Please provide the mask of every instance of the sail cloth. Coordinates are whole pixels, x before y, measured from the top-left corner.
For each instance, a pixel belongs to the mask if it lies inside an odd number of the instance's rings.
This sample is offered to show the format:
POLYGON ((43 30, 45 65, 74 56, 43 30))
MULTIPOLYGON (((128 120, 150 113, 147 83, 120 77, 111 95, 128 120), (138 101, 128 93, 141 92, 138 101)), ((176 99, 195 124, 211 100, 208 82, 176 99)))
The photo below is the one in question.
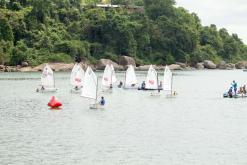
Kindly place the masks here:
POLYGON ((71 75, 71 76, 70 80, 72 85, 75 86, 81 87, 83 86, 84 78, 84 73, 85 75, 84 71, 79 64, 75 64, 75 65, 72 70, 71 75))
POLYGON ((171 71, 167 65, 165 68, 164 74, 163 89, 165 91, 172 91, 172 83, 173 75, 171 71))
POLYGON ((125 82, 125 86, 130 86, 134 84, 137 84, 138 83, 137 80, 134 68, 132 65, 129 65, 127 70, 126 73, 125 82))
POLYGON ((48 64, 46 64, 43 70, 41 77, 41 85, 46 88, 54 88, 55 86, 54 75, 52 70, 48 64))
POLYGON ((75 85, 74 82, 75 78, 78 68, 79 64, 78 66, 78 63, 76 63, 73 68, 71 72, 70 80, 70 84, 74 86, 75 85))
POLYGON ((150 65, 146 79, 146 89, 158 89, 158 77, 157 77, 158 75, 156 71, 153 67, 154 66, 150 65))
POLYGON ((96 100, 97 98, 97 92, 98 82, 97 77, 91 68, 92 67, 88 67, 85 73, 84 82, 84 87, 83 85, 81 96, 84 97, 94 99, 96 100))
POLYGON ((115 72, 113 65, 106 65, 103 75, 102 80, 102 85, 108 87, 110 87, 111 83, 112 85, 117 81, 116 77, 115 72))

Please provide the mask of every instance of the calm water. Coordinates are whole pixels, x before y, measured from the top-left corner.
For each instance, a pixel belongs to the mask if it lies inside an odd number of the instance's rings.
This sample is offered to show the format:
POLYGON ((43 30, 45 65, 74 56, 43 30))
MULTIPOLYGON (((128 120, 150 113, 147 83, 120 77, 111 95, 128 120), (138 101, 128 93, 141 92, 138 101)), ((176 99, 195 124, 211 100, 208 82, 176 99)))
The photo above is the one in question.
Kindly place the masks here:
MULTIPOLYGON (((0 165, 7 165, 119 165, 151 165, 189 165, 193 164, 208 165, 247 165, 247 99, 223 99, 222 94, 228 87, 233 79, 237 80, 239 84, 247 83, 247 72, 236 71, 206 71, 176 72, 174 79, 174 86, 179 94, 176 98, 170 99, 163 96, 159 98, 151 98, 149 92, 116 89, 113 94, 105 94, 107 105, 105 110, 89 110, 88 106, 92 101, 82 98, 78 95, 69 93, 70 88, 69 81, 69 73, 56 73, 56 84, 59 90, 55 95, 64 103, 61 111, 52 111, 48 109, 47 104, 52 94, 45 94, 35 93, 35 89, 39 83, 40 73, 0 73, 0 165)), ((138 74, 140 82, 145 79, 145 74, 138 74)), ((125 74, 119 73, 118 78, 123 79, 125 74)))

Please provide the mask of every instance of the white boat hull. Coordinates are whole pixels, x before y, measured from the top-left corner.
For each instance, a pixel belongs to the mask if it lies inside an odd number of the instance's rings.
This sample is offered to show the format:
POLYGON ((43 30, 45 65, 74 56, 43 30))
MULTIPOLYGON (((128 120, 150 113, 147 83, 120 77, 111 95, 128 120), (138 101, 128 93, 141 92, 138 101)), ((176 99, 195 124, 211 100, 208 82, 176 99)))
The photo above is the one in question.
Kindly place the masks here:
POLYGON ((71 91, 69 92, 74 93, 76 94, 81 93, 81 89, 75 90, 77 89, 71 89, 71 91))
POLYGON ((48 88, 44 89, 38 89, 37 92, 44 93, 50 93, 55 92, 59 89, 55 88, 48 88))
POLYGON ((92 104, 90 105, 90 109, 104 109, 104 106, 101 105, 97 103, 96 104, 92 104))

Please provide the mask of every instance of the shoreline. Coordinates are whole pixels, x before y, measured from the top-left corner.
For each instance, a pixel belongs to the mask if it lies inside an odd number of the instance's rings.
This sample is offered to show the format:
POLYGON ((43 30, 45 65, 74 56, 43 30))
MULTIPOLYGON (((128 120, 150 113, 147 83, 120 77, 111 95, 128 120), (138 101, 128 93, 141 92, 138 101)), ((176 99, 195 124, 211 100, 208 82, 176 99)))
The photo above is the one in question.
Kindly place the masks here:
MULTIPOLYGON (((194 66, 190 66, 184 63, 178 62, 174 64, 168 65, 171 70, 179 71, 183 71, 204 70, 227 70, 242 69, 242 70, 247 68, 247 61, 241 61, 235 64, 229 63, 222 61, 217 65, 212 62, 213 61, 206 60, 204 62, 198 63, 194 66)), ((150 65, 144 65, 136 66, 135 60, 130 57, 124 56, 120 59, 118 63, 112 61, 108 59, 100 59, 97 64, 93 65, 86 62, 82 62, 80 63, 83 69, 85 69, 89 66, 93 68, 93 70, 103 71, 106 65, 111 63, 114 67, 116 71, 124 71, 126 70, 128 65, 132 65, 134 66, 136 71, 148 71, 150 65)), ((46 63, 41 64, 37 66, 30 66, 25 62, 26 65, 22 66, 21 65, 15 66, 6 66, 0 65, 0 72, 38 72, 42 71, 46 63)), ((71 71, 75 63, 62 63, 58 62, 56 63, 48 63, 53 70, 56 71, 71 71)), ((154 65, 154 68, 159 71, 164 70, 165 66, 161 65, 154 65)))

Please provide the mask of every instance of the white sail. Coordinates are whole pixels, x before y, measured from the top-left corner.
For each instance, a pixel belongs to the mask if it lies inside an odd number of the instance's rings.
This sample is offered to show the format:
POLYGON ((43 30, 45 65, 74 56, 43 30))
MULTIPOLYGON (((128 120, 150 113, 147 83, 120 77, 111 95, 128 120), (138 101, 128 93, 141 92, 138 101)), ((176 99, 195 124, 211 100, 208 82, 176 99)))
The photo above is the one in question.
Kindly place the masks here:
POLYGON ((52 70, 48 64, 47 63, 43 70, 41 78, 41 85, 45 88, 51 88, 55 87, 54 75, 52 70))
POLYGON ((110 87, 110 85, 115 83, 117 81, 114 68, 113 65, 106 65, 103 75, 102 80, 102 85, 108 87, 110 87))
POLYGON ((85 73, 84 82, 84 87, 83 85, 81 96, 84 97, 94 99, 96 100, 97 98, 97 88, 98 84, 97 77, 93 71, 90 67, 88 67, 85 73))
POLYGON ((78 68, 79 65, 76 63, 73 68, 71 72, 70 80, 70 84, 74 86, 75 85, 74 82, 75 78, 78 68))
POLYGON ((115 70, 113 66, 114 65, 111 65, 112 73, 111 81, 113 81, 111 83, 113 84, 117 82, 117 80, 115 70))
POLYGON ((164 74, 163 89, 163 90, 168 91, 172 91, 172 81, 173 75, 171 71, 167 65, 165 68, 164 74))
POLYGON ((134 84, 137 84, 137 80, 134 68, 132 65, 129 65, 127 70, 126 73, 125 82, 125 86, 130 86, 134 84))
POLYGON ((75 86, 82 87, 83 86, 84 78, 84 74, 85 74, 83 69, 82 69, 80 65, 78 65, 76 69, 75 78, 74 76, 73 85, 75 86))
POLYGON ((150 65, 146 79, 146 89, 158 89, 158 84, 157 80, 158 82, 157 78, 158 80, 157 75, 158 77, 156 70, 152 67, 154 66, 150 65))

